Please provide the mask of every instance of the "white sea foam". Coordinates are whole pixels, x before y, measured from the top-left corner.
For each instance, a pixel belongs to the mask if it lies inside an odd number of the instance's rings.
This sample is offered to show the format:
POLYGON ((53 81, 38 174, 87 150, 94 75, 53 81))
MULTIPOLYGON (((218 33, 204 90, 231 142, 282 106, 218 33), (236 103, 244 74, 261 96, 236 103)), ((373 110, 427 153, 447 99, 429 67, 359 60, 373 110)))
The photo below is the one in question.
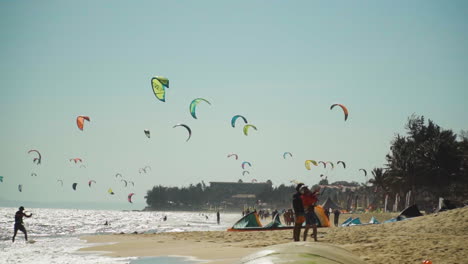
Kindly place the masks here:
POLYGON ((241 214, 221 214, 221 225, 216 224, 216 213, 196 212, 143 212, 94 210, 26 208, 26 210, 33 213, 33 217, 24 219, 25 226, 28 231, 28 238, 36 243, 25 243, 23 233, 19 231, 14 244, 11 240, 13 233, 14 215, 18 208, 0 208, 0 263, 100 263, 129 263, 131 258, 112 258, 103 256, 96 253, 92 254, 77 252, 78 249, 90 245, 79 239, 80 236, 92 234, 131 233, 135 232, 144 233, 178 232, 187 231, 206 231, 225 230, 229 227, 239 218, 241 214), (163 216, 167 216, 167 221, 163 221, 163 216), (107 220, 110 225, 103 225, 107 220))

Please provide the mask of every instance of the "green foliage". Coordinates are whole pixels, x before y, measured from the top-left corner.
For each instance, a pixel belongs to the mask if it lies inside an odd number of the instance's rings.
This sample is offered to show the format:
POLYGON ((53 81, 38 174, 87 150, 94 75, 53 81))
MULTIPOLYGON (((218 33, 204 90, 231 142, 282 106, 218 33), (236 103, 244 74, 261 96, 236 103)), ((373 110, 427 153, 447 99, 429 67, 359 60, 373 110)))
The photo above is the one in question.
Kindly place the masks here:
POLYGON ((390 153, 386 156, 387 164, 386 169, 376 168, 371 172, 374 178, 369 181, 379 192, 392 195, 397 194, 403 195, 411 190, 417 203, 435 202, 439 196, 451 199, 466 199, 468 194, 467 160, 468 154, 468 142, 465 131, 461 133, 461 140, 457 140, 457 135, 451 130, 446 130, 437 125, 431 120, 426 121, 423 116, 411 115, 406 126, 407 136, 396 135, 390 148, 390 153))
MULTIPOLYGON (((146 199, 149 208, 156 210, 173 209, 206 209, 210 207, 217 207, 229 204, 237 208, 242 207, 246 200, 237 201, 231 197, 237 194, 236 190, 230 190, 208 187, 202 183, 198 184, 180 188, 176 187, 171 187, 155 186, 147 192, 146 199)), ((292 195, 295 191, 294 186, 286 186, 283 184, 275 188, 271 187, 272 181, 267 181, 268 184, 259 186, 257 190, 259 192, 254 199, 250 197, 250 205, 252 206, 258 203, 279 204, 290 204, 292 195)))
MULTIPOLYGON (((426 121, 423 116, 412 115, 405 127, 407 131, 406 135, 396 135, 391 144, 390 151, 386 157, 387 163, 385 168, 374 168, 371 173, 373 177, 365 185, 354 182, 339 181, 329 184, 340 188, 325 188, 321 194, 321 201, 330 197, 345 209, 351 209, 356 207, 367 208, 368 204, 382 208, 385 196, 390 195, 389 204, 394 204, 394 198, 397 194, 401 197, 399 209, 401 209, 405 201, 405 195, 411 190, 413 199, 410 203, 417 203, 422 207, 433 207, 440 196, 449 199, 468 199, 468 131, 462 131, 458 136, 450 130, 443 129, 430 120, 426 121)), ((148 192, 146 198, 148 206, 153 209, 186 209, 190 208, 198 209, 229 204, 233 206, 239 206, 243 203, 258 204, 268 204, 273 207, 280 206, 285 208, 290 206, 292 194, 296 192, 294 186, 287 186, 283 184, 273 188, 270 180, 268 187, 265 186, 258 190, 254 199, 240 201, 233 199, 233 195, 239 194, 236 190, 224 189, 216 189, 206 186, 204 182, 184 188, 155 186, 148 192)), ((319 185, 329 185, 328 180, 321 180, 319 185)))

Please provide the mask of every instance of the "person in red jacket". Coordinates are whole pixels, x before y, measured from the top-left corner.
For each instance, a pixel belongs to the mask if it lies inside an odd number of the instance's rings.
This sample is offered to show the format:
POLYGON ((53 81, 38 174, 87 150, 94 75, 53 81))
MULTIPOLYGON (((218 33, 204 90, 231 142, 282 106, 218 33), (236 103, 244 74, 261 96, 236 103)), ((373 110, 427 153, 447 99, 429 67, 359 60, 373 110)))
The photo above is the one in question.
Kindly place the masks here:
POLYGON ((318 219, 315 213, 314 209, 316 204, 318 200, 318 192, 320 191, 320 187, 314 191, 313 192, 309 190, 307 186, 302 186, 300 190, 301 194, 302 193, 301 197, 305 211, 306 224, 303 236, 303 240, 306 241, 309 228, 312 226, 313 232, 312 237, 313 237, 316 242, 317 240, 317 229, 318 219))

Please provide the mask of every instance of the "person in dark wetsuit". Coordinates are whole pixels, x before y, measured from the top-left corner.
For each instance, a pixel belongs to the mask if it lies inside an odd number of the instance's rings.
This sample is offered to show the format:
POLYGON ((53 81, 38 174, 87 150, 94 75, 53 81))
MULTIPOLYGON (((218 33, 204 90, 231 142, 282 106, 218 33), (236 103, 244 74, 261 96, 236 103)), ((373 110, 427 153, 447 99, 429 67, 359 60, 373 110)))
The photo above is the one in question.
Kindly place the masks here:
POLYGON ((293 237, 294 241, 300 241, 300 238, 301 228, 305 220, 305 213, 302 201, 301 195, 303 195, 299 192, 300 188, 305 184, 299 183, 296 187, 297 192, 293 195, 293 199, 292 203, 294 212, 294 216, 295 223, 293 231, 293 237))
POLYGON ((341 213, 339 209, 336 209, 334 212, 334 222, 335 226, 338 226, 339 219, 340 213, 341 213))
POLYGON ((27 217, 28 218, 32 216, 32 212, 28 215, 23 212, 24 211, 24 207, 22 205, 20 208, 19 206, 19 211, 17 211, 15 215, 14 234, 12 238, 12 242, 14 242, 17 234, 18 229, 19 230, 23 232, 25 236, 25 240, 28 241, 27 234, 27 232, 23 224, 23 217, 27 217))
POLYGON ((330 212, 329 208, 324 208, 324 212, 327 218, 330 219, 330 212))

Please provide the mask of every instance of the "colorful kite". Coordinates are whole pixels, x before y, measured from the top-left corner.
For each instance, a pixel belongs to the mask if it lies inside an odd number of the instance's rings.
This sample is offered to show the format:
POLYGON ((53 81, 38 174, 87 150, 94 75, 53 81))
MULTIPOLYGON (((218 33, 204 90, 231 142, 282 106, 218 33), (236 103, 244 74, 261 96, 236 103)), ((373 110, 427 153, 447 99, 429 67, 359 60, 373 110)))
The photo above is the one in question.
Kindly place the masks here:
POLYGON ((246 124, 248 123, 247 119, 244 116, 240 115, 234 115, 236 116, 232 117, 231 121, 231 125, 234 129, 236 121, 239 118, 241 118, 244 122, 246 124))
POLYGON ((311 164, 315 165, 313 166, 318 166, 317 162, 314 160, 306 160, 305 162, 305 166, 307 170, 311 170, 311 164))
POLYGON ((246 161, 244 161, 244 163, 243 161, 241 165, 242 169, 245 169, 245 165, 249 165, 249 167, 252 167, 251 163, 246 161))
POLYGON ((335 106, 340 106, 342 109, 344 113, 345 118, 345 122, 346 121, 348 117, 348 113, 349 113, 347 108, 344 105, 340 104, 332 104, 330 108, 331 111, 335 106))
POLYGON ((232 157, 233 155, 237 161, 238 159, 238 155, 233 153, 232 154, 228 154, 227 157, 228 158, 232 157))
POLYGON ((33 163, 36 163, 37 165, 41 164, 41 160, 42 158, 40 152, 37 150, 31 149, 33 150, 29 150, 28 153, 29 154, 33 152, 37 153, 38 155, 39 156, 33 159, 33 163))
POLYGON ((196 108, 199 103, 203 101, 204 102, 208 103, 210 105, 212 104, 207 100, 203 98, 195 98, 190 104, 189 109, 191 114, 194 119, 197 119, 196 112, 196 108))
POLYGON ((132 198, 134 194, 135 193, 130 193, 128 196, 128 202, 131 203, 132 203, 132 198))
POLYGON ((90 118, 87 116, 78 116, 76 120, 78 128, 82 131, 83 131, 84 126, 84 122, 85 120, 89 122, 90 122, 90 118))
POLYGON ((71 161, 69 162, 74 161, 75 164, 78 162, 82 163, 82 159, 80 158, 72 158, 68 160, 71 161))
POLYGON ((337 164, 340 164, 341 163, 344 169, 346 169, 346 165, 345 162, 341 161, 338 161, 337 164))
POLYGON ((168 79, 164 77, 156 76, 151 79, 151 83, 152 89, 157 99, 163 102, 165 102, 166 92, 166 88, 169 88, 169 81, 168 79))
POLYGON ((189 126, 188 126, 184 124, 177 124, 173 126, 173 128, 180 127, 185 127, 183 128, 187 129, 188 133, 188 139, 187 137, 186 141, 189 141, 190 137, 191 139, 192 132, 189 126))
POLYGON ((361 171, 361 169, 364 173, 365 178, 367 175, 367 171, 365 169, 362 168, 358 170, 361 171))
POLYGON ((245 125, 243 129, 244 136, 245 134, 247 137, 248 133, 249 128, 252 128, 256 130, 257 132, 257 130, 256 126, 249 124, 247 125, 245 125))

